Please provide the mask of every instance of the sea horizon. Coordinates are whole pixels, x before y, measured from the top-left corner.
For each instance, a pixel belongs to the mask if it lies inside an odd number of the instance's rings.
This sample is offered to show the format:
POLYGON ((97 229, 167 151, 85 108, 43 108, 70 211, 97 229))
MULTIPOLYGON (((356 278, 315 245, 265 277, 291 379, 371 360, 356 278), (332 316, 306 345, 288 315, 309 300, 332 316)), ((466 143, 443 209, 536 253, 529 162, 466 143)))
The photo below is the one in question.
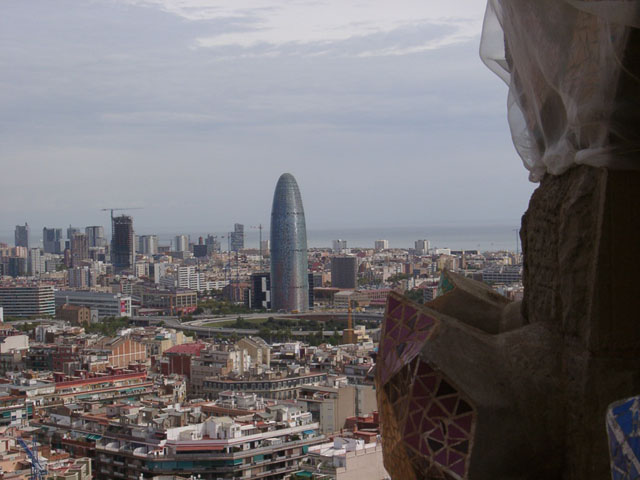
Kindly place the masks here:
MULTIPOLYGON (((373 248, 375 240, 388 240, 390 248, 406 249, 414 247, 414 241, 424 239, 429 240, 431 247, 465 250, 496 251, 507 250, 512 251, 521 250, 519 242, 516 244, 518 228, 514 225, 472 225, 426 226, 388 227, 355 227, 307 229, 308 248, 331 248, 333 240, 341 239, 346 240, 348 248, 373 248)), ((165 227, 163 232, 156 232, 146 228, 142 231, 136 231, 136 235, 157 235, 160 245, 169 246, 176 235, 187 235, 192 243, 197 243, 201 235, 204 240, 208 234, 217 235, 223 250, 227 249, 227 233, 201 229, 180 230, 170 231, 165 227)), ((245 248, 259 248, 259 229, 248 229, 245 225, 245 248)), ((14 242, 13 234, 5 232, 0 237, 0 241, 12 246, 14 242)), ((41 235, 32 235, 30 246, 42 246, 41 235)), ((263 240, 269 239, 269 231, 263 228, 262 235, 263 240)), ((109 237, 110 233, 107 226, 104 233, 109 237)))

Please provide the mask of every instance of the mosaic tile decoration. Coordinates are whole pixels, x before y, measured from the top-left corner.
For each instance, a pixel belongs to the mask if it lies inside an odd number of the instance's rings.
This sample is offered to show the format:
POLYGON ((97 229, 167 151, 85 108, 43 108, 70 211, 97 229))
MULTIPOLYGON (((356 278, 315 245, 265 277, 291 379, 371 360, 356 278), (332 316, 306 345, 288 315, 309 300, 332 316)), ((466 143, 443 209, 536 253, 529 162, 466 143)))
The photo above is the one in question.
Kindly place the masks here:
POLYGON ((453 290, 455 287, 453 283, 447 274, 447 271, 443 271, 440 276, 439 282, 437 290, 437 296, 443 295, 453 290))
POLYGON ((418 359, 405 366, 394 376, 392 381, 383 387, 376 389, 380 415, 382 419, 382 442, 385 462, 392 477, 405 480, 416 480, 424 477, 425 468, 416 468, 417 463, 403 443, 404 419, 402 413, 406 413, 411 384, 410 384, 418 359))
POLYGON ((612 403, 609 407, 606 416, 607 431, 609 439, 609 449, 611 465, 612 480, 630 480, 640 478, 640 396, 612 403))
POLYGON ((467 474, 476 420, 476 413, 470 401, 464 398, 456 387, 447 379, 426 362, 420 360, 413 379, 407 417, 404 429, 404 442, 411 448, 427 458, 457 479, 465 479, 467 474))
POLYGON ((443 374, 418 355, 439 324, 439 320, 419 311, 420 307, 403 297, 392 293, 388 300, 378 359, 378 373, 379 402, 385 406, 381 407, 385 464, 393 478, 446 478, 461 480, 467 477, 477 415, 471 401, 443 374), (406 471, 407 461, 411 466, 411 475, 406 471), (386 438, 394 441, 385 442, 386 438))
POLYGON ((378 363, 377 367, 380 373, 380 380, 382 385, 386 384, 393 375, 418 355, 426 341, 432 334, 438 324, 438 320, 419 311, 397 294, 391 294, 388 299, 381 340, 379 347, 378 363))

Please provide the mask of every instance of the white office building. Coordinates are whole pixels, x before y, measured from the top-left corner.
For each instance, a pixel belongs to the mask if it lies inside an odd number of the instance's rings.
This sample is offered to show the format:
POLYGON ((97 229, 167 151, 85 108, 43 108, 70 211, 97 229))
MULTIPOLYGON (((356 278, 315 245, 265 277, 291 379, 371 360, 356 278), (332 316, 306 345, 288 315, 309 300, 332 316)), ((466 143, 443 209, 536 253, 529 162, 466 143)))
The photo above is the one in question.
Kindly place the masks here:
POLYGON ((29 248, 28 267, 28 274, 31 276, 38 276, 46 272, 45 265, 45 259, 40 248, 29 248))
POLYGON ((105 235, 103 226, 86 226, 85 229, 85 234, 87 238, 89 248, 90 247, 103 247, 107 246, 107 241, 105 235))
POLYGON ((0 287, 0 304, 3 308, 4 314, 8 316, 26 317, 55 316, 54 290, 52 285, 40 285, 38 286, 30 286, 0 287))
POLYGON ((158 240, 156 235, 143 235, 138 237, 139 252, 144 255, 156 255, 158 252, 158 240))
POLYGON ((96 270, 86 266, 81 267, 76 267, 68 269, 67 273, 68 275, 68 285, 70 288, 79 289, 94 287, 96 285, 98 274, 96 270))
POLYGON ((131 300, 131 296, 118 293, 96 292, 86 291, 60 290, 55 292, 55 306, 58 307, 66 304, 84 306, 92 309, 96 309, 100 318, 111 316, 118 317, 132 316, 131 300))
POLYGON ((177 252, 184 252, 188 251, 188 239, 186 235, 177 235, 175 238, 175 242, 174 251, 177 252))
POLYGON ((347 253, 347 240, 341 239, 336 239, 338 240, 333 240, 333 252, 336 253, 347 253))
POLYGON ((495 266, 490 266, 482 270, 482 276, 483 282, 491 284, 505 284, 522 283, 522 273, 523 269, 522 265, 493 265, 495 266))
POLYGON ((424 239, 419 239, 421 240, 416 240, 414 244, 415 247, 415 251, 416 255, 427 255, 430 249, 430 243, 428 240, 424 239))
POLYGON ((383 240, 376 240, 374 243, 374 249, 377 251, 388 250, 389 246, 388 240, 381 239, 383 240))

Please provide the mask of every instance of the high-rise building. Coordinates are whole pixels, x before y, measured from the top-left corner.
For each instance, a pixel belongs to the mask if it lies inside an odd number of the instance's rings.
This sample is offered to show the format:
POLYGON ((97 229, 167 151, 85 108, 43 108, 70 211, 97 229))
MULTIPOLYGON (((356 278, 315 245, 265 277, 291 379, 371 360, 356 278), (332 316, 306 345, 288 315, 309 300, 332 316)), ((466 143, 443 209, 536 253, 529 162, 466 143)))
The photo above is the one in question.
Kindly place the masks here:
POLYGON ((43 245, 45 253, 60 254, 64 252, 65 244, 64 239, 61 228, 48 228, 44 227, 43 230, 43 245))
POLYGON ((235 223, 234 226, 234 232, 231 232, 230 237, 231 237, 230 242, 231 250, 236 252, 244 249, 244 240, 245 242, 244 233, 244 225, 235 223))
POLYGON ((175 273, 176 281, 175 287, 182 289, 187 289, 199 291, 203 291, 205 282, 204 275, 205 274, 197 272, 196 267, 192 266, 182 266, 177 268, 175 273))
POLYGON ((3 275, 7 275, 13 277, 20 277, 28 275, 28 263, 26 257, 18 256, 12 256, 10 257, 2 257, 3 271, 3 275))
POLYGON ((142 254, 147 255, 154 255, 158 253, 158 241, 156 235, 143 235, 138 237, 138 243, 139 247, 138 249, 142 254))
POLYGON ((135 258, 134 234, 132 217, 125 215, 113 217, 113 234, 111 252, 111 260, 116 272, 133 269, 135 258))
POLYGON ((185 235, 177 235, 175 238, 175 246, 174 251, 177 252, 184 252, 188 251, 188 237, 185 235))
POLYGON ((207 254, 220 253, 221 249, 221 246, 217 236, 212 235, 208 235, 206 239, 205 240, 205 244, 207 247, 207 254))
POLYGON ((15 247, 24 247, 28 249, 29 245, 29 227, 26 222, 24 226, 16 225, 15 230, 15 247))
POLYGON ((86 226, 85 229, 85 233, 87 237, 89 247, 103 247, 107 244, 103 226, 86 226))
POLYGON ((79 233, 75 233, 71 239, 71 267, 77 267, 81 265, 82 261, 89 259, 89 249, 88 238, 86 234, 79 233))
POLYGON ((414 244, 415 246, 415 251, 417 255, 427 255, 430 248, 430 243, 428 240, 424 239, 419 239, 421 240, 416 240, 414 244))
POLYGON ((374 243, 374 248, 376 251, 380 251, 385 250, 389 248, 388 240, 376 240, 374 243))
POLYGON ((258 309, 271 309, 271 302, 270 295, 271 297, 270 273, 252 273, 251 278, 252 293, 251 300, 251 308, 258 309))
POLYGON ((335 240, 333 240, 333 252, 336 253, 345 253, 347 249, 347 240, 339 239, 335 240))
POLYGON ((193 245, 193 253, 194 257, 198 258, 202 258, 206 257, 209 253, 208 250, 208 246, 204 244, 195 244, 197 245, 193 245))
POLYGON ((308 301, 309 309, 313 309, 314 307, 315 295, 315 276, 313 272, 309 272, 307 276, 308 280, 309 289, 308 292, 308 301))
POLYGON ((41 248, 33 248, 29 250, 28 263, 28 274, 31 276, 38 276, 45 272, 45 265, 44 258, 40 249, 41 248))
POLYGON ((272 207, 270 235, 271 247, 271 298, 272 310, 299 311, 307 311, 309 302, 308 268, 306 226, 302 201, 299 189, 295 179, 290 173, 284 173, 279 179, 274 194, 272 207))
POLYGON ((29 317, 36 317, 50 315, 55 315, 54 290, 52 286, 44 285, 38 286, 28 286, 0 287, 0 304, 3 308, 4 314, 8 316, 29 317))
POLYGON ((331 259, 331 283, 332 287, 338 288, 355 289, 357 285, 357 257, 353 256, 336 256, 331 259))
MULTIPOLYGON (((271 309, 271 280, 270 273, 264 272, 251 274, 251 294, 249 307, 255 309, 271 309)), ((314 286, 316 283, 316 274, 309 272, 308 277, 309 293, 308 298, 309 304, 309 308, 313 310, 314 304, 314 286)), ((321 286, 321 281, 319 281, 317 285, 321 286)))
POLYGON ((84 289, 89 288, 95 286, 97 274, 96 271, 87 266, 71 268, 67 271, 68 277, 68 284, 70 288, 77 289, 84 289))
POLYGON ((67 233, 67 240, 70 242, 74 234, 79 233, 80 233, 80 228, 74 227, 73 228, 70 224, 66 231, 67 233))
POLYGON ((74 227, 73 228, 70 224, 69 226, 66 230, 66 237, 65 246, 63 249, 63 253, 65 249, 70 249, 71 247, 71 240, 74 234, 78 233, 82 233, 81 232, 80 228, 74 227))

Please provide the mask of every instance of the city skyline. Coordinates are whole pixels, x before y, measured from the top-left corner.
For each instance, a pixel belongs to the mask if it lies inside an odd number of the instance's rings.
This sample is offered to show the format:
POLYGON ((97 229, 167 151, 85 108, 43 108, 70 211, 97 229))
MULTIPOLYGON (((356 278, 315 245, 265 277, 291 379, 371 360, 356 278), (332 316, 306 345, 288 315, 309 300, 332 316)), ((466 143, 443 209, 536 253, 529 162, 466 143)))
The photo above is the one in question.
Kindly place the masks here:
MULTIPOLYGON (((380 235, 385 236, 390 248, 412 248, 417 240, 424 237, 428 238, 433 246, 458 249, 505 250, 516 250, 515 236, 519 230, 515 225, 474 225, 470 226, 442 225, 388 228, 367 228, 307 229, 308 244, 310 248, 332 248, 332 242, 341 237, 347 237, 349 248, 373 248, 380 235)), ((202 228, 192 232, 170 228, 165 231, 144 230, 139 232, 137 225, 135 231, 136 238, 154 236, 159 246, 169 246, 175 243, 175 235, 186 235, 194 245, 200 236, 215 235, 222 243, 223 251, 228 248, 226 236, 229 232, 202 228)), ((258 230, 246 230, 246 248, 258 249, 260 235, 258 230)), ((32 248, 37 247, 47 249, 37 232, 31 236, 32 248)), ((0 243, 14 244, 12 232, 4 236, 0 235, 0 243)), ((262 234, 265 241, 269 236, 269 225, 265 223, 262 234)), ((65 236, 63 234, 61 251, 54 253, 63 253, 65 236)), ((67 230, 53 226, 50 230, 67 230)), ((110 242, 111 238, 109 231, 107 241, 110 242)))
POLYGON ((255 200, 271 197, 274 171, 291 171, 304 191, 310 229, 425 224, 487 222, 517 224, 533 186, 512 147, 506 120, 506 88, 480 63, 478 48, 484 4, 471 1, 397 2, 392 9, 382 2, 359 5, 242 1, 216 9, 201 0, 123 0, 87 2, 64 0, 60 2, 13 2, 5 6, 0 23, 0 63, 10 65, 0 94, 2 161, 14 173, 1 178, 3 223, 39 225, 96 224, 96 212, 111 205, 145 207, 135 214, 138 227, 156 231, 171 217, 179 230, 207 224, 212 217, 220 228, 240 220, 247 225, 256 225, 269 216, 269 203, 255 200))

